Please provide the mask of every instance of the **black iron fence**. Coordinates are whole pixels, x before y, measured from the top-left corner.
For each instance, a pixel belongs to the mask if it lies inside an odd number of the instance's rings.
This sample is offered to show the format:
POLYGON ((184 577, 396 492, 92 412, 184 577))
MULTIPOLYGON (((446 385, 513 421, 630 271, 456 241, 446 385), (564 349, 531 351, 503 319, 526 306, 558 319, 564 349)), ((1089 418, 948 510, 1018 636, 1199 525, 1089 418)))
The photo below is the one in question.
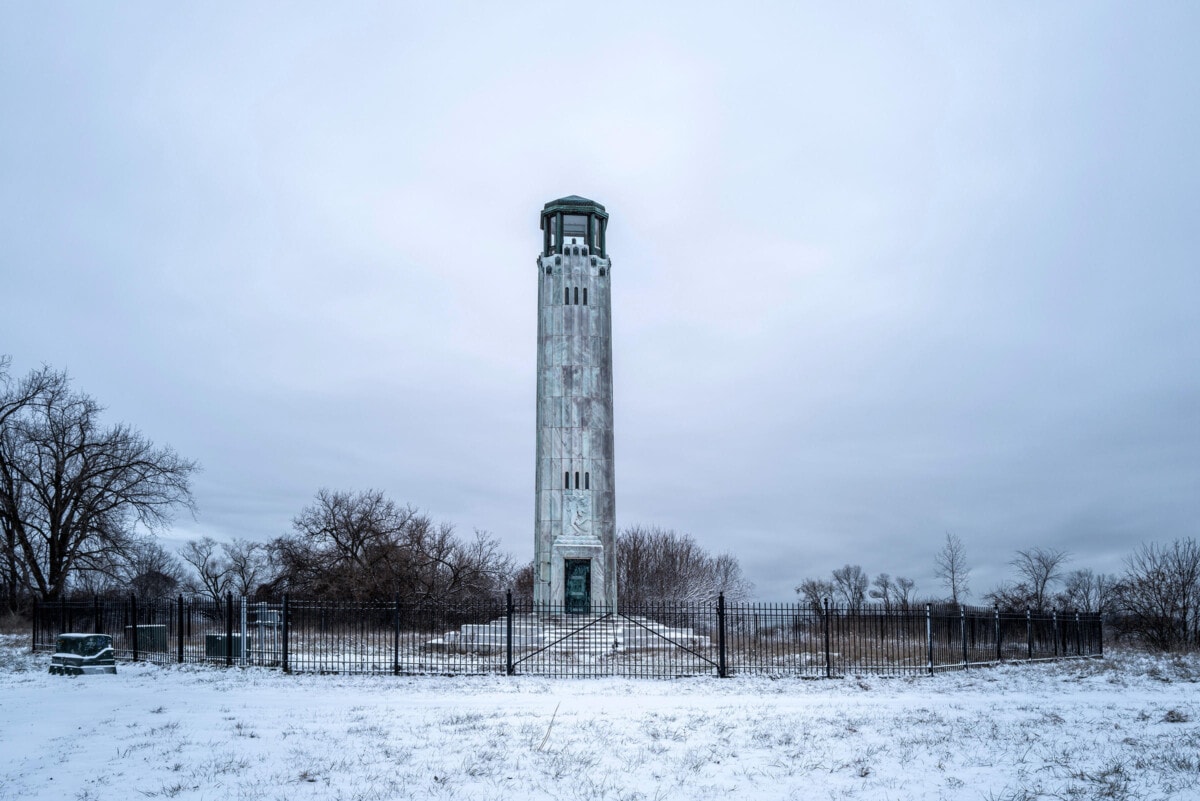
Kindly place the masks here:
POLYGON ((466 605, 308 601, 285 597, 274 603, 230 597, 215 599, 179 597, 171 600, 71 601, 37 604, 33 611, 32 649, 36 652, 52 652, 58 634, 70 632, 112 634, 116 658, 121 660, 268 667, 290 672, 427 674, 523 674, 545 676, 636 676, 751 675, 829 677, 863 674, 903 675, 962 669, 998 663, 1102 656, 1103 626, 1100 615, 1071 612, 1002 612, 993 608, 928 605, 906 609, 749 603, 670 603, 572 614, 561 608, 507 601, 466 605))

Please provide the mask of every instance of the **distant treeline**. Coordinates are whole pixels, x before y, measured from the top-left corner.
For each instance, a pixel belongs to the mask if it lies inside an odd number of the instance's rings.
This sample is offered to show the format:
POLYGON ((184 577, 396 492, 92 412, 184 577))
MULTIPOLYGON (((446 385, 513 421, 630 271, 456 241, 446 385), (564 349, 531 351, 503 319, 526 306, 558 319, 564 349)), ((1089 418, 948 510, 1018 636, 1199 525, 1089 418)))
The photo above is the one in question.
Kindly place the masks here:
MULTIPOLYGON (((1162 650, 1191 650, 1200 648, 1200 546, 1192 537, 1167 543, 1143 543, 1125 560, 1125 571, 1118 575, 1098 573, 1086 568, 1066 570, 1071 555, 1059 549, 1036 547, 1016 551, 1009 564, 1016 576, 983 594, 984 603, 1009 612, 1029 610, 1040 613, 1055 610, 1103 614, 1116 638, 1162 650)), ((948 533, 944 547, 935 555, 934 567, 945 594, 917 594, 913 580, 880 572, 872 580, 860 565, 848 564, 833 571, 829 579, 806 578, 796 586, 796 593, 805 604, 819 610, 827 598, 837 606, 855 610, 870 602, 902 611, 921 604, 956 605, 968 598, 970 569, 961 539, 948 533)))

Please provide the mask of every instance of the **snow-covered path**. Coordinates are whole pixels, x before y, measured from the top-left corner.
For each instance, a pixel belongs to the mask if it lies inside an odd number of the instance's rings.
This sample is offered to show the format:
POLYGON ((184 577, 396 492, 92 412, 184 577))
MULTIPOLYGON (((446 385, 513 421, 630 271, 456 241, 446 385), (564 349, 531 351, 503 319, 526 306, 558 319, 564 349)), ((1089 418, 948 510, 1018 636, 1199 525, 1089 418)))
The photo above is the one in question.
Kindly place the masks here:
POLYGON ((11 637, 0 649, 0 799, 190 799, 559 799, 856 798, 861 799, 1200 798, 1200 663, 1134 656, 1052 665, 1021 665, 919 678, 818 681, 749 679, 623 680, 556 680, 496 677, 433 678, 287 676, 274 672, 121 664, 117 676, 66 678, 46 675, 47 657, 29 657, 11 637))

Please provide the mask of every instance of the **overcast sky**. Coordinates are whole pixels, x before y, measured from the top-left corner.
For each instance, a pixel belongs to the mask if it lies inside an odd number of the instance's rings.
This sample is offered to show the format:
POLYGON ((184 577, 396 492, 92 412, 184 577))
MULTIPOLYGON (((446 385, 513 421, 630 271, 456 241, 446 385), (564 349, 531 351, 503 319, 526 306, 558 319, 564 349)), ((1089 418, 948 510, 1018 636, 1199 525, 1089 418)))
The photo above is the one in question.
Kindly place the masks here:
POLYGON ((973 600, 1010 574, 1012 550, 1036 545, 1070 550, 1074 566, 1114 572, 1138 542, 1200 535, 1200 4, 658 4, 44 4, 0 4, 0 346, 19 375, 43 363, 66 370, 118 420, 200 462, 197 519, 181 518, 168 536, 267 539, 282 533, 319 489, 379 489, 459 528, 491 530, 522 561, 532 558, 538 214, 544 202, 573 192, 604 203, 611 215, 618 520, 686 530, 709 549, 736 553, 762 599, 788 600, 797 581, 849 563, 916 578, 920 593, 938 593, 931 560, 948 530, 962 537, 972 569, 973 600))

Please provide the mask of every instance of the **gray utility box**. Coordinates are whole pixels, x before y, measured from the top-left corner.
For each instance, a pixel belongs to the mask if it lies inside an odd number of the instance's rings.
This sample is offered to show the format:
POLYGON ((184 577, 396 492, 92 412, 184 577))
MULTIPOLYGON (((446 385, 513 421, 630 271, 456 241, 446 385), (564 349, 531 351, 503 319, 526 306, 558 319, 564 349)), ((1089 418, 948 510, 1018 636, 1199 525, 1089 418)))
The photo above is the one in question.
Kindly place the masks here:
MULTIPOLYGON (((210 658, 226 658, 226 635, 210 635, 205 635, 205 657, 210 658)), ((244 657, 244 649, 242 639, 239 634, 234 634, 230 643, 230 655, 236 659, 244 657)))
MULTIPOLYGON (((137 648, 139 652, 166 652, 168 648, 168 634, 166 625, 156 624, 158 625, 137 625, 137 648)), ((124 630, 126 650, 132 650, 134 642, 133 637, 133 626, 126 626, 124 630)))

